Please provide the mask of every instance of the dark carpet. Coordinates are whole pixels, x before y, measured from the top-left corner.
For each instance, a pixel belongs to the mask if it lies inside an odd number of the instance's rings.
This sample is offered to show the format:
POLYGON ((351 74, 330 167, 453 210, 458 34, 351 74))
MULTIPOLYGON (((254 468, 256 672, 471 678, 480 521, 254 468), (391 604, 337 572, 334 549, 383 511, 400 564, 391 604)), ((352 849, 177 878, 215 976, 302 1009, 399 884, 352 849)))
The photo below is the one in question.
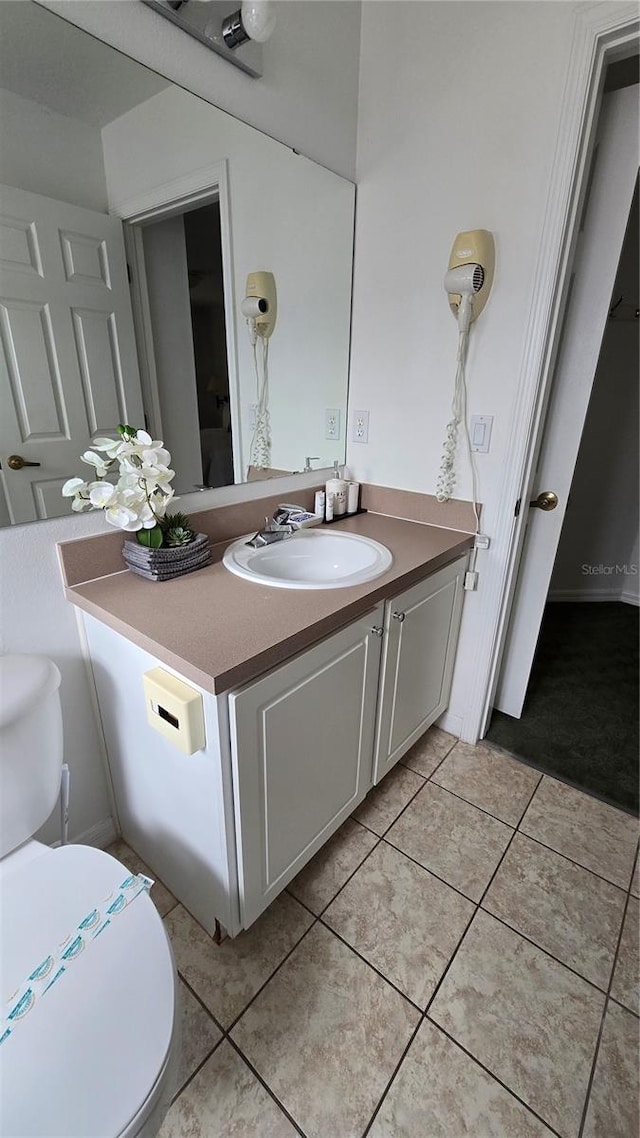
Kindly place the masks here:
POLYGON ((639 698, 638 637, 640 609, 621 603, 551 603, 546 607, 523 714, 519 720, 494 710, 486 740, 547 772, 620 807, 638 813, 639 787, 639 698))

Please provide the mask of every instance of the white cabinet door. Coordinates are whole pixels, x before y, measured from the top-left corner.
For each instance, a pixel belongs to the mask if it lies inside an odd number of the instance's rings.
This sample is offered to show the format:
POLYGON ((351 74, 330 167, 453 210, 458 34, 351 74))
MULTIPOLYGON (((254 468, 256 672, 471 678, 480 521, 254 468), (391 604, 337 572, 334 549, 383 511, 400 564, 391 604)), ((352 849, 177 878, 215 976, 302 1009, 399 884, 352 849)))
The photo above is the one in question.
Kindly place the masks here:
POLYGON ((380 686, 374 779, 377 784, 417 739, 446 709, 450 692, 453 664, 461 615, 463 582, 467 559, 463 557, 386 603, 384 649, 380 686))
POLYGON ((78 461, 95 436, 113 435, 119 422, 144 426, 142 402, 121 222, 116 218, 8 186, 0 186, 0 457, 2 478, 12 523, 55 517, 71 511, 71 500, 61 498, 60 489, 67 479, 78 474, 91 479, 91 468, 78 461), (38 465, 11 470, 6 459, 12 453, 38 465))
POLYGON ((371 786, 376 702, 382 637, 371 630, 382 626, 383 608, 381 604, 369 614, 229 697, 229 701, 241 915, 244 928, 250 925, 357 806, 371 786))

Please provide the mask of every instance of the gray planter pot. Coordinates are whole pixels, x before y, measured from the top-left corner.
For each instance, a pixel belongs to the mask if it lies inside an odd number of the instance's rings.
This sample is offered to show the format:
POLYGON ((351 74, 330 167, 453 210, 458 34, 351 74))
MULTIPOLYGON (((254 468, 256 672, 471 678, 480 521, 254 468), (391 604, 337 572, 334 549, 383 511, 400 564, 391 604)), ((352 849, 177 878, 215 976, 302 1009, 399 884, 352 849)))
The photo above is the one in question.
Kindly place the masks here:
POLYGON ((148 548, 139 544, 136 540, 125 539, 123 550, 123 557, 129 569, 148 580, 157 581, 165 581, 200 569, 211 563, 211 550, 208 535, 197 534, 191 542, 186 545, 175 547, 148 548))

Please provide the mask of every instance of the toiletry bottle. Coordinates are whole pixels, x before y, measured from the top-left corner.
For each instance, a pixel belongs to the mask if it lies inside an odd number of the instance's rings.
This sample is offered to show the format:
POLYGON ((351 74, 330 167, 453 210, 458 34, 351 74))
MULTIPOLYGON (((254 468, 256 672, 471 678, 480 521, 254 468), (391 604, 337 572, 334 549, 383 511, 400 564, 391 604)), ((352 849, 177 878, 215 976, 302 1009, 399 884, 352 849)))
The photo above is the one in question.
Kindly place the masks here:
POLYGON ((334 461, 334 472, 332 478, 327 481, 325 489, 327 495, 332 494, 334 499, 333 504, 333 512, 336 517, 346 514, 347 510, 347 482, 345 478, 340 475, 338 459, 334 461))
POLYGON ((349 481, 347 487, 347 514, 353 514, 358 511, 359 503, 360 484, 356 481, 349 481))
POLYGON ((325 490, 319 490, 315 492, 314 503, 314 513, 324 518, 325 514, 325 490))
POLYGON ((325 521, 329 522, 333 521, 334 515, 334 497, 333 492, 327 491, 325 497, 325 521))

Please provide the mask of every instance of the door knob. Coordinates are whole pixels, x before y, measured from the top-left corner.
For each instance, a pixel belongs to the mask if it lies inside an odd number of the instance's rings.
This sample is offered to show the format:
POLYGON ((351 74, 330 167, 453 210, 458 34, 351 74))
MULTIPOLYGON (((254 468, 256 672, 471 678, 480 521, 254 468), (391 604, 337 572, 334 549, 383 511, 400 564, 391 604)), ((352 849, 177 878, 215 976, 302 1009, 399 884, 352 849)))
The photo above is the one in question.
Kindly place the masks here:
POLYGON ((33 462, 25 460, 21 455, 10 455, 7 460, 7 464, 11 470, 17 471, 25 467, 38 467, 42 464, 38 462, 33 462))
POLYGON ((371 633, 380 638, 384 635, 384 628, 380 626, 373 626, 371 629, 371 633))
POLYGON ((392 611, 392 618, 400 623, 404 622, 406 615, 404 612, 392 611))
POLYGON ((539 494, 537 498, 529 503, 530 507, 535 507, 547 512, 556 508, 558 504, 558 497, 554 491, 547 491, 539 494))

